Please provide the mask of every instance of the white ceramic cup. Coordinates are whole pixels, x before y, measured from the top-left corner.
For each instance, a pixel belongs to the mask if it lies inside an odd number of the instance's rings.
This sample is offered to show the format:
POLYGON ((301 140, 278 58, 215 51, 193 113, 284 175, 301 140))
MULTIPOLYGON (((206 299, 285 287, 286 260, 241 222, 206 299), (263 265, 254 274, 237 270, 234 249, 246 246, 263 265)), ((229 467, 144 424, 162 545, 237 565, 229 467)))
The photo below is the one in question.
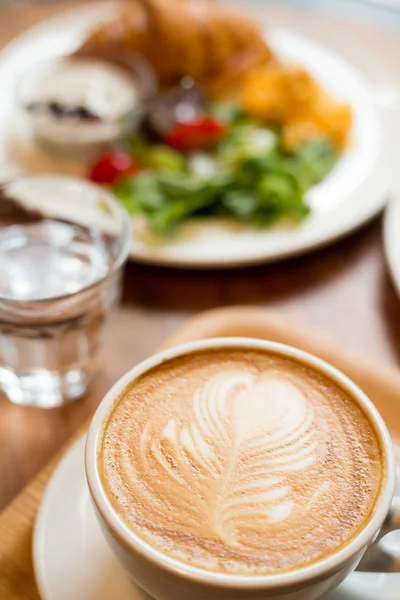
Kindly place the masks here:
POLYGON ((136 366, 118 381, 107 394, 96 411, 89 430, 86 447, 86 473, 90 491, 102 529, 110 546, 137 584, 157 600, 212 600, 217 599, 274 600, 314 600, 339 585, 357 566, 366 551, 379 537, 395 529, 400 529, 400 498, 394 498, 396 466, 394 453, 389 433, 380 415, 370 400, 351 380, 330 365, 315 357, 295 348, 267 341, 243 338, 216 338, 185 344, 155 355, 136 366), (286 573, 266 575, 234 575, 207 571, 181 562, 162 553, 143 540, 132 531, 114 509, 104 489, 99 470, 99 454, 103 431, 116 399, 127 385, 145 372, 172 357, 183 356, 198 350, 236 347, 268 351, 294 358, 316 369, 347 391, 365 411, 380 438, 387 467, 387 474, 379 500, 367 523, 357 536, 335 553, 312 564, 286 573))

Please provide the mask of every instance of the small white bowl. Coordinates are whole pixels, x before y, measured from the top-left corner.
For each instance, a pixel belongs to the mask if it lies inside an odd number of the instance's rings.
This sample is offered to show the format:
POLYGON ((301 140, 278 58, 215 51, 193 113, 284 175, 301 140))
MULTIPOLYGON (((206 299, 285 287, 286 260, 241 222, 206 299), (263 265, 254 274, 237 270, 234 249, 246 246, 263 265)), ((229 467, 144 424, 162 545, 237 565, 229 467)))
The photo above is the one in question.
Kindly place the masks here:
POLYGON ((126 68, 102 59, 66 57, 37 64, 22 76, 18 92, 18 102, 29 123, 32 134, 36 140, 50 151, 58 154, 90 157, 104 151, 127 135, 134 128, 143 109, 144 102, 155 93, 156 85, 152 70, 141 57, 135 57, 126 68))

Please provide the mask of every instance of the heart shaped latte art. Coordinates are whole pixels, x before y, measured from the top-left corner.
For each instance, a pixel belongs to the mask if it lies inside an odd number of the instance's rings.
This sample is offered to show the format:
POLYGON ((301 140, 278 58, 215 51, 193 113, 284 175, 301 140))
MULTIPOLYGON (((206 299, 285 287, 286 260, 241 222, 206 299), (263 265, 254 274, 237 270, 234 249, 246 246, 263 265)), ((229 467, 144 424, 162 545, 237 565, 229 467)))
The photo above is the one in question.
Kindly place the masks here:
MULTIPOLYGON (((149 457, 157 461, 162 477, 171 479, 171 485, 184 483, 190 488, 196 485, 196 481, 206 478, 211 485, 212 491, 202 504, 203 517, 217 536, 228 545, 240 545, 240 531, 253 523, 256 515, 275 523, 289 518, 295 508, 286 477, 287 473, 300 470, 305 471, 317 458, 313 430, 313 410, 300 391, 283 379, 256 376, 238 371, 226 371, 211 378, 203 387, 196 389, 192 399, 192 417, 190 425, 182 426, 173 418, 169 419, 160 433, 160 437, 155 437, 149 423, 144 430, 141 439, 142 459, 146 462, 149 457)), ((329 482, 323 482, 321 486, 326 493, 329 488, 329 482)), ((197 499, 196 510, 200 508, 201 502, 197 499)))

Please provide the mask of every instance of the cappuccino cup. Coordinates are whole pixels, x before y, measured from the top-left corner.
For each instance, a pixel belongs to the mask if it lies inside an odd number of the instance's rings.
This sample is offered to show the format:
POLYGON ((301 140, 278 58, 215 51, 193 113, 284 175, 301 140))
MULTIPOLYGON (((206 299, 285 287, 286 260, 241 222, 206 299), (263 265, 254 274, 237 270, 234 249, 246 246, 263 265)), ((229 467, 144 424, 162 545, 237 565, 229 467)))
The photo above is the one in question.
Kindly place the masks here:
POLYGON ((356 568, 369 549, 386 533, 400 528, 400 499, 395 497, 396 463, 389 432, 374 405, 350 379, 323 361, 298 349, 272 342, 245 338, 221 338, 189 343, 158 354, 137 365, 114 385, 97 408, 88 433, 85 460, 87 480, 96 513, 108 544, 136 583, 157 600, 255 599, 260 600, 313 600, 335 588, 356 568))

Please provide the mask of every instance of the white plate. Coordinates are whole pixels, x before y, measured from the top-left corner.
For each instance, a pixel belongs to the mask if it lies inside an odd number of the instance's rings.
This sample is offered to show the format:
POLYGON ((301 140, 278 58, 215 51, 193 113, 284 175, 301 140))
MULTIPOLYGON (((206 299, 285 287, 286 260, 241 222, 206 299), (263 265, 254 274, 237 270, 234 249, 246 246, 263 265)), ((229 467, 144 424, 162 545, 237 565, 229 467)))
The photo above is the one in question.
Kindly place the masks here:
POLYGON ((400 297, 400 176, 398 176, 392 194, 393 199, 388 206, 385 214, 384 225, 384 249, 390 273, 394 284, 400 297))
MULTIPOLYGON (((84 471, 84 436, 71 449, 60 463, 53 475, 42 500, 34 531, 33 552, 35 574, 42 600, 150 600, 149 596, 135 585, 131 581, 111 553, 103 537, 92 507, 84 471)), ((400 575, 386 575, 357 573, 352 575, 334 592, 323 598, 326 600, 399 600, 400 575)))
MULTIPOLYGON (((334 170, 324 181, 309 192, 308 200, 313 208, 312 215, 296 228, 277 227, 262 232, 236 224, 214 221, 189 223, 183 226, 175 237, 167 242, 161 242, 144 233, 140 224, 136 221, 135 236, 131 257, 144 262, 174 266, 197 267, 230 267, 274 260, 294 255, 325 244, 344 235, 368 220, 382 208, 386 200, 395 167, 394 157, 398 152, 398 139, 395 120, 399 96, 392 76, 368 49, 361 55, 341 42, 341 31, 337 32, 335 46, 340 45, 341 55, 308 38, 281 27, 271 27, 268 32, 268 41, 283 59, 302 64, 335 96, 351 104, 355 114, 351 145, 334 170)), ((107 18, 115 8, 109 4, 88 6, 50 20, 20 36, 0 53, 0 131, 0 175, 5 176, 29 164, 29 169, 50 170, 55 168, 53 160, 43 156, 29 141, 21 120, 15 112, 14 90, 24 70, 45 58, 67 53, 76 48, 94 24, 107 18)), ((82 165, 57 162, 57 170, 82 172, 82 165)))

